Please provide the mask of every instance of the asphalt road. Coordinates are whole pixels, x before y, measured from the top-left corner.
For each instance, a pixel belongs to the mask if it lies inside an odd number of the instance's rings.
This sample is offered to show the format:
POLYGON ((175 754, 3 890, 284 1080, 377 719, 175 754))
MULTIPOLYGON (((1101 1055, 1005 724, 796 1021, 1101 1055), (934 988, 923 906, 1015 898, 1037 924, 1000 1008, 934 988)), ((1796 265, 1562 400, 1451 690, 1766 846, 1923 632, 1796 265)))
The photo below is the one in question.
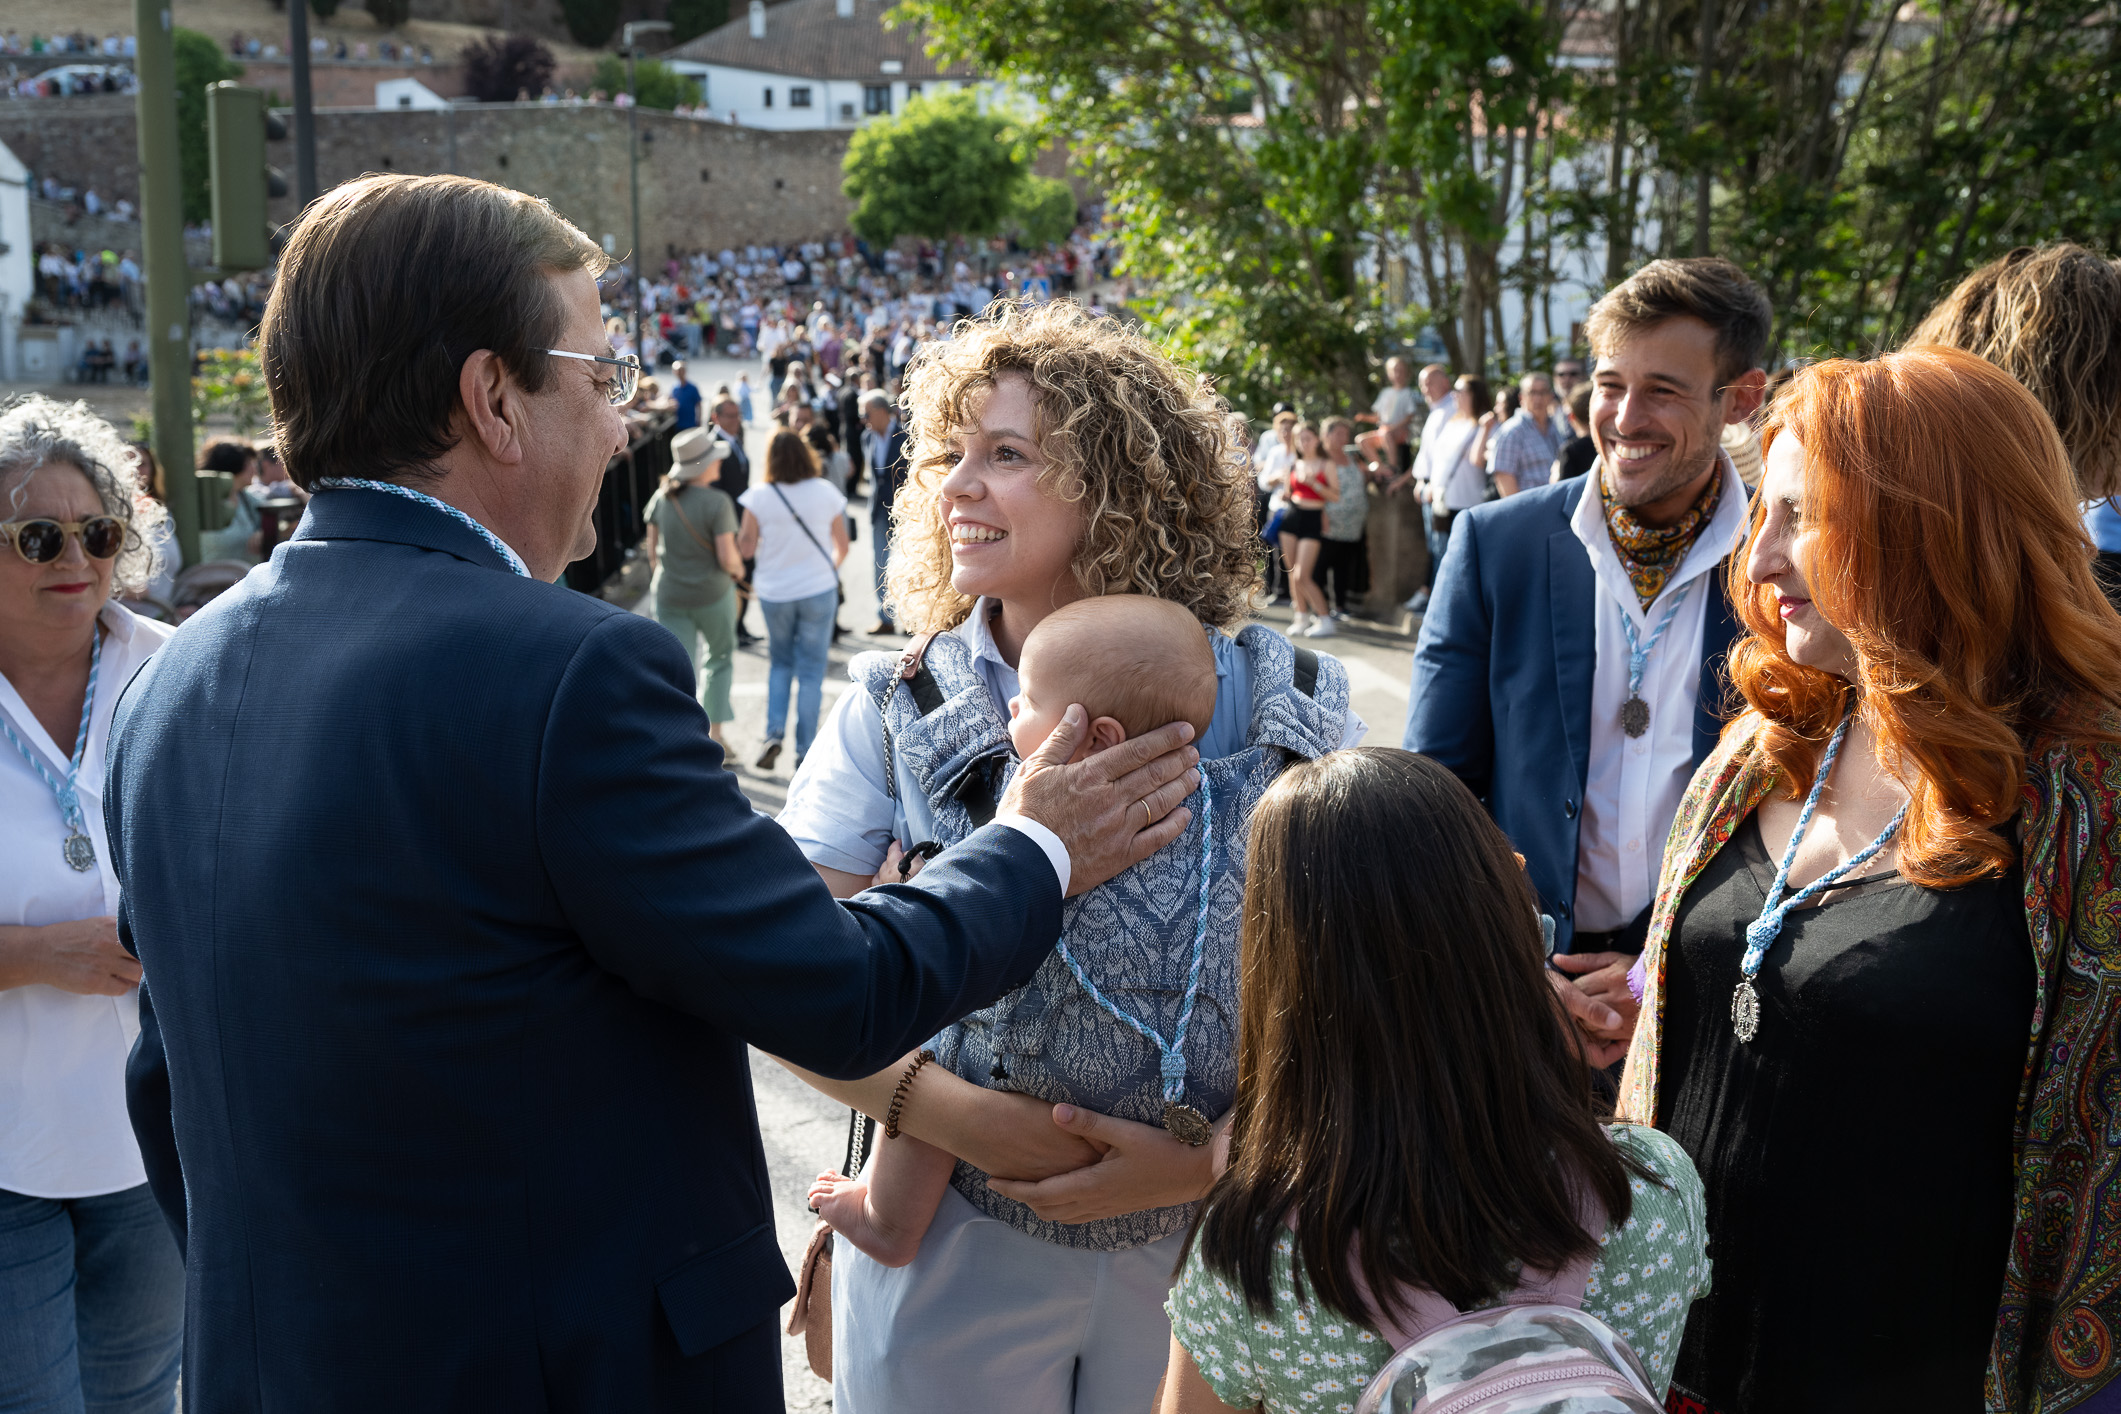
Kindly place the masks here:
MULTIPOLYGON (((840 1163, 847 1134, 847 1111, 801 1083, 762 1053, 754 1052, 752 1070, 760 1125, 776 1203, 776 1220, 783 1250, 793 1270, 816 1222, 803 1201, 815 1175, 840 1163)), ((1369 727, 1369 744, 1397 745, 1407 702, 1413 638, 1390 627, 1351 623, 1337 638, 1310 644, 1340 659, 1349 670, 1355 709, 1369 727)), ((744 791, 758 808, 770 814, 782 807, 792 767, 792 750, 784 751, 777 769, 764 773, 752 767, 763 739, 767 662, 763 637, 758 645, 738 650, 733 697, 736 720, 729 729, 733 766, 744 791)), ((854 509, 861 531, 842 573, 847 599, 840 622, 851 631, 833 648, 824 691, 826 711, 848 687, 847 663, 854 654, 871 649, 898 649, 904 638, 872 638, 859 631, 875 620, 866 511, 859 502, 854 509)), ((826 1411, 832 1407, 830 1387, 809 1373, 801 1337, 783 1338, 788 1411, 826 1411)), ((764 381, 757 363, 717 359, 695 362, 692 377, 708 393, 747 369, 752 375, 758 411, 765 405, 764 381)), ((646 583, 645 566, 634 565, 613 594, 639 593, 646 583)), ((767 428, 755 424, 746 441, 756 467, 762 465, 767 428)), ((1287 624, 1286 608, 1263 607, 1258 620, 1279 627, 1287 624)), ((764 626, 755 607, 746 623, 752 632, 764 635, 764 626)))

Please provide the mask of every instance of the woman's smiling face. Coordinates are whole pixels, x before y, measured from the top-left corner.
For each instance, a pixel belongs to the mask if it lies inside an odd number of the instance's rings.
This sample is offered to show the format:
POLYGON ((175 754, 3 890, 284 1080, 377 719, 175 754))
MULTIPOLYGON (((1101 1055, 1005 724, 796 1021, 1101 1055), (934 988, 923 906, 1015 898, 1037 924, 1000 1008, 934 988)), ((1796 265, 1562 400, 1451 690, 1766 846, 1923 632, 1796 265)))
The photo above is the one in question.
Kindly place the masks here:
POLYGON ((1035 439, 1034 397, 1024 377, 1004 374, 974 411, 974 425, 958 429, 952 440, 952 463, 938 490, 952 555, 952 586, 964 595, 988 597, 1041 614, 1083 596, 1071 567, 1086 524, 1081 506, 1058 495, 1062 488, 1046 484, 1047 463, 1035 439))
POLYGON ((1750 583, 1772 587, 1785 628, 1785 648, 1791 660, 1853 681, 1859 668, 1853 646, 1842 630, 1830 623, 1811 598, 1809 571, 1817 566, 1818 527, 1804 520, 1803 503, 1808 458, 1794 437, 1785 432, 1775 438, 1766 457, 1759 493, 1763 506, 1762 525, 1748 552, 1746 571, 1750 583))

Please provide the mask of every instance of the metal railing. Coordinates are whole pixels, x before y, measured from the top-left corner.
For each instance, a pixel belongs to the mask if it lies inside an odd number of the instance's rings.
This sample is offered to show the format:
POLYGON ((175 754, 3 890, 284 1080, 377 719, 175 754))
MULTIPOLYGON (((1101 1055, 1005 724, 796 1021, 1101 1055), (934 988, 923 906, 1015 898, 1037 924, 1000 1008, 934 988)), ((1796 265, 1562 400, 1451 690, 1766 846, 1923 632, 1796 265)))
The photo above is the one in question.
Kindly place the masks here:
POLYGON ((657 484, 670 468, 675 415, 665 412, 638 428, 625 451, 610 460, 592 518, 597 534, 597 544, 591 554, 567 567, 563 582, 578 591, 595 594, 624 568, 628 551, 640 543, 646 531, 642 513, 657 484))

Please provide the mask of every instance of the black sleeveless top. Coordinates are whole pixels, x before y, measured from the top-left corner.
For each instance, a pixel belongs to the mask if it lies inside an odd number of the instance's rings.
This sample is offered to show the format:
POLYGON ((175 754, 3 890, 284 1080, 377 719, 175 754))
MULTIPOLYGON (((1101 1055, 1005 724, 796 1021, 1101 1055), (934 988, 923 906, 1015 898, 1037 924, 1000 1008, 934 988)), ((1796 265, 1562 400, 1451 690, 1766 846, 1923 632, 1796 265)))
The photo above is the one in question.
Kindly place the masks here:
POLYGON ((1746 820, 1681 901, 1669 956, 1659 1115, 1694 1160, 1706 1186, 1713 1288, 1690 1313, 1673 1389, 1722 1414, 1887 1410, 1978 1411, 2013 1221, 2013 1130, 2036 985, 2019 870, 1949 891, 1918 888, 1893 871, 1846 881, 1788 917, 1755 982, 1762 1019, 1753 1042, 1737 1042, 1729 1015, 1749 925, 1760 916, 1775 870, 1754 816, 1746 820))

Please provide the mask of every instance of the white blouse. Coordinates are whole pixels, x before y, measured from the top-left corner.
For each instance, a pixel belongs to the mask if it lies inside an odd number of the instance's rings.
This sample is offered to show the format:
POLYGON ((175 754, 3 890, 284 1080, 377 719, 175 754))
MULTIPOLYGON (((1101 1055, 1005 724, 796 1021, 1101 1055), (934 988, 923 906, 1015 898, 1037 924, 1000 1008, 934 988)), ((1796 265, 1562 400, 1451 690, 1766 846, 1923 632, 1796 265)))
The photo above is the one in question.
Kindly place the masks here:
MULTIPOLYGON (((139 1186, 146 1178, 127 1112, 124 1088, 125 1061, 139 1032, 137 990, 120 996, 84 995, 37 983, 0 990, 0 1190, 53 1199, 95 1196, 139 1186)), ((0 925, 33 926, 116 915, 120 888, 111 867, 102 804, 106 744, 117 699, 134 674, 175 630, 109 603, 99 617, 108 632, 97 671, 90 730, 76 789, 98 862, 93 870, 76 872, 61 855, 66 833, 52 789, 13 745, 0 739, 0 925)), ((0 710, 18 738, 63 782, 74 742, 56 743, 29 711, 15 686, 0 675, 0 710)))

